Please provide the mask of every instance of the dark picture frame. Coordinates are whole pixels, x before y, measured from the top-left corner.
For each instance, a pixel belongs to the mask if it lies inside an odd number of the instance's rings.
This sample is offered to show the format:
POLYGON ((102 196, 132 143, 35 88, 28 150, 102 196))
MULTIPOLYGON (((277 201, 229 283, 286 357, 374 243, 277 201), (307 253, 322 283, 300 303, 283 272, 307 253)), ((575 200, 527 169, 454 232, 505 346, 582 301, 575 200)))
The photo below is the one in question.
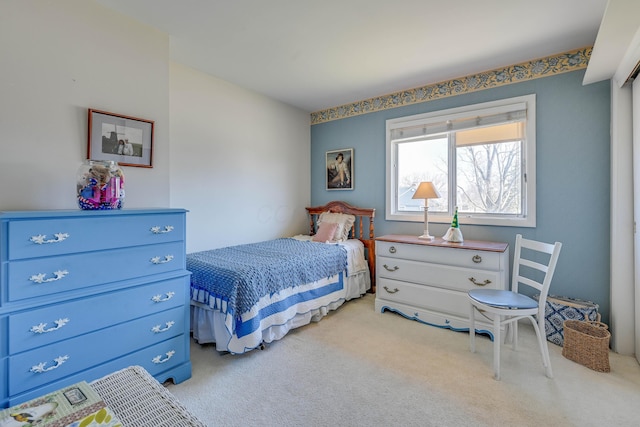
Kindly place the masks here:
POLYGON ((344 149, 332 150, 326 152, 326 190, 354 190, 354 152, 353 148, 346 148, 344 149))
POLYGON ((123 166, 130 166, 152 168, 152 159, 154 136, 154 121, 97 110, 88 109, 88 142, 87 159, 98 160, 109 160, 114 161, 123 166))

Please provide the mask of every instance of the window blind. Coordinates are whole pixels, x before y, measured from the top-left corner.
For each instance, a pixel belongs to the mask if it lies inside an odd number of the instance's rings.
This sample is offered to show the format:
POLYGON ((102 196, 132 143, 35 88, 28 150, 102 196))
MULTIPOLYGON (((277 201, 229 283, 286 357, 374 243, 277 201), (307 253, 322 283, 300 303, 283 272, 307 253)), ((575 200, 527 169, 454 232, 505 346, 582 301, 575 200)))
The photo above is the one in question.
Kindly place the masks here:
POLYGON ((471 129, 491 127, 497 127, 497 125, 520 124, 512 127, 507 126, 501 131, 516 134, 523 135, 522 124, 526 118, 526 103, 520 103, 511 105, 488 109, 480 112, 480 114, 476 111, 474 115, 470 116, 464 113, 457 115, 448 115, 446 118, 441 116, 417 120, 413 122, 404 122, 397 127, 390 129, 390 140, 393 142, 406 142, 449 132, 456 131, 462 131, 471 129))

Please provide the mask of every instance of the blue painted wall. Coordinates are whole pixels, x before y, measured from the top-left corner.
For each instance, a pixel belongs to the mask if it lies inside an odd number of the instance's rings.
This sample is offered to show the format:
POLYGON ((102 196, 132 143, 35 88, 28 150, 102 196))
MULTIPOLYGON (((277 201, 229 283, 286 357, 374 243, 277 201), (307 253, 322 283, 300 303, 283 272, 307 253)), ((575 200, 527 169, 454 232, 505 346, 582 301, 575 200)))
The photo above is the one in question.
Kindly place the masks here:
MULTIPOLYGON (((547 242, 562 241, 563 247, 551 288, 551 294, 590 300, 599 303, 604 322, 609 322, 610 260, 610 85, 608 81, 585 86, 581 85, 585 71, 581 70, 496 88, 314 125, 311 129, 311 205, 318 205, 337 199, 359 206, 376 208, 376 235, 391 234, 420 234, 424 226, 421 222, 385 221, 385 121, 389 119, 535 93, 537 97, 537 227, 529 228, 460 225, 465 238, 507 242, 513 247, 516 233, 526 237, 547 242), (325 186, 325 151, 354 147, 354 191, 326 191, 325 186)), ((440 237, 447 231, 448 224, 429 223, 430 233, 440 237)))

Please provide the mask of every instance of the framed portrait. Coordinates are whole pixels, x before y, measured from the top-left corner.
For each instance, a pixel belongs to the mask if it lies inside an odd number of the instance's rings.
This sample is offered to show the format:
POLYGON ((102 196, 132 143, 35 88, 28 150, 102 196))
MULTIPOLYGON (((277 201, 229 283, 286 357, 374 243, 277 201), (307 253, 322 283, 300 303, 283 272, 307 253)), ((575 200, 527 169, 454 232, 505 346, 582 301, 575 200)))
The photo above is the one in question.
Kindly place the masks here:
POLYGON ((354 151, 351 147, 347 149, 343 149, 328 151, 326 153, 326 190, 352 190, 354 187, 354 176, 353 171, 354 163, 354 151))
POLYGON ((131 166, 151 168, 152 164, 153 141, 154 135, 154 122, 149 120, 116 114, 98 110, 88 109, 88 143, 87 158, 95 160, 108 160, 115 161, 124 166, 131 166))

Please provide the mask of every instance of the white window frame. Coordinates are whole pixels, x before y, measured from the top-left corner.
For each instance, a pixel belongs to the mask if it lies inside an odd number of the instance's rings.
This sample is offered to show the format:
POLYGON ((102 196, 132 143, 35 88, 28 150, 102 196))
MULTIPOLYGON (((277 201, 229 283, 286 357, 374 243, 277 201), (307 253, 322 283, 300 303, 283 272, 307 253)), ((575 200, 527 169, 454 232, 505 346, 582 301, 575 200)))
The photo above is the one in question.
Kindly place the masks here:
MULTIPOLYGON (((458 221, 462 224, 526 227, 536 227, 536 99, 535 94, 523 96, 455 108, 428 113, 386 120, 386 205, 385 220, 397 221, 424 222, 424 212, 405 212, 397 210, 397 148, 398 142, 392 141, 392 130, 451 120, 468 118, 486 115, 498 111, 508 111, 523 103, 526 105, 525 138, 521 168, 523 176, 522 184, 523 212, 521 216, 503 216, 475 214, 458 214, 458 221)), ((444 214, 429 211, 429 222, 438 223, 451 223, 454 207, 451 201, 448 213, 444 214)), ((449 201, 456 200, 449 194, 449 201)), ((456 190, 450 185, 450 192, 456 190)))

